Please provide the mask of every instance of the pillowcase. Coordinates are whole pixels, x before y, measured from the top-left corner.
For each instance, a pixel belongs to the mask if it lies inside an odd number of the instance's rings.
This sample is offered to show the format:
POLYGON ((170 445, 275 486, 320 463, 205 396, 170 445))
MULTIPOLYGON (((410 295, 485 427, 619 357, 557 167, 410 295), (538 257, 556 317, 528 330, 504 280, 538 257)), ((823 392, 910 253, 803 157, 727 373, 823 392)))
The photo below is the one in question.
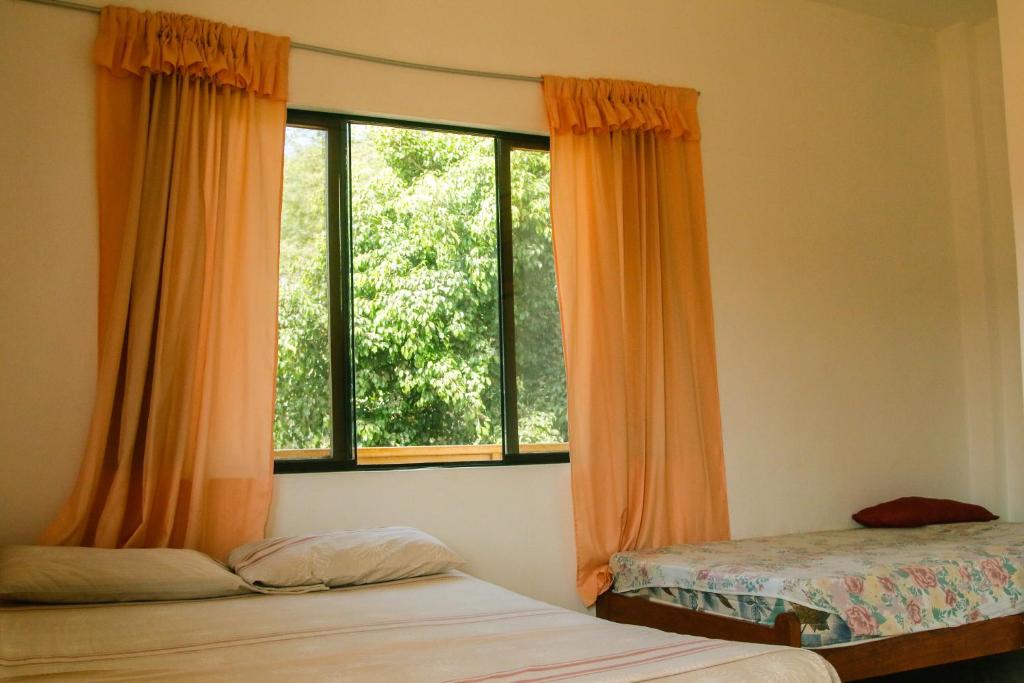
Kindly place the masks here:
POLYGON ((188 549, 113 549, 53 546, 0 546, 0 600, 40 603, 92 603, 196 599, 244 594, 253 592, 242 580, 205 554, 188 549))
POLYGON ((390 527, 372 529, 325 532, 301 536, 271 538, 241 546, 230 553, 228 560, 229 567, 258 590, 306 587, 310 590, 321 590, 331 587, 376 583, 440 573, 462 564, 462 558, 436 538, 416 529, 407 527, 390 527))
POLYGON ((984 507, 952 500, 917 497, 904 497, 863 509, 851 516, 855 521, 866 527, 897 528, 915 527, 933 524, 992 521, 999 518, 984 507))

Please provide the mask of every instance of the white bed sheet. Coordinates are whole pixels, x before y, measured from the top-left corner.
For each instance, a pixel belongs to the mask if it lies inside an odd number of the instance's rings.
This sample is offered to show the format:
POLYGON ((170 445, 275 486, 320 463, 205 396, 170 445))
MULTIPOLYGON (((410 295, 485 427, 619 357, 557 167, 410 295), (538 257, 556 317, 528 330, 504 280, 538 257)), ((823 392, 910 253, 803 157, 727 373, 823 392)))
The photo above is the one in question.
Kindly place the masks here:
POLYGON ((0 680, 59 677, 63 680, 347 681, 388 682, 413 681, 459 682, 556 681, 789 681, 793 683, 839 681, 825 660, 803 650, 702 639, 612 623, 542 603, 455 572, 422 579, 300 595, 258 595, 177 602, 66 606, 0 606, 0 680))

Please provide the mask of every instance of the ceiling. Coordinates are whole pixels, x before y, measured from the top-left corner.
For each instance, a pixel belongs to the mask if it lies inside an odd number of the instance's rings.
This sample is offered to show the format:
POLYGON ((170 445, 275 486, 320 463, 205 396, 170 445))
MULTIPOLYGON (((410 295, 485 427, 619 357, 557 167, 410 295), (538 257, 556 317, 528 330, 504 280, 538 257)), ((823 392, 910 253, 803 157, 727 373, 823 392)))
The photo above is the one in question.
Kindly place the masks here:
POLYGON ((996 15, 995 0, 815 0, 821 3, 895 22, 928 29, 940 29, 962 21, 975 21, 996 15))

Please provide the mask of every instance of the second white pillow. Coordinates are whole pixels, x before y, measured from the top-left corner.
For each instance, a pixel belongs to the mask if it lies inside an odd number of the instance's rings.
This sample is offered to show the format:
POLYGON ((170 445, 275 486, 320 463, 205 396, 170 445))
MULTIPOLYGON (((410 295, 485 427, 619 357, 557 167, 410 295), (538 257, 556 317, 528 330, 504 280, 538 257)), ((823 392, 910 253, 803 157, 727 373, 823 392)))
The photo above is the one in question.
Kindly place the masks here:
POLYGON ((244 545, 231 552, 228 559, 229 567, 251 585, 266 589, 306 587, 311 590, 343 586, 376 583, 440 573, 463 564, 462 558, 435 537, 408 526, 325 532, 299 536, 271 538, 244 545))

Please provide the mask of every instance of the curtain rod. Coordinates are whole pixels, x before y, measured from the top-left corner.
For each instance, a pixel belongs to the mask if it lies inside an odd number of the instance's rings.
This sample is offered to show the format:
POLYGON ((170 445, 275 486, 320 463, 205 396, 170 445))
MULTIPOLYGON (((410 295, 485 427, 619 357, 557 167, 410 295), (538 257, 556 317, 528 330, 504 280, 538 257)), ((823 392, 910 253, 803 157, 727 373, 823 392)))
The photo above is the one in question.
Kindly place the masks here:
MULTIPOLYGON (((418 63, 364 54, 304 43, 292 42, 291 47, 295 49, 396 67, 466 76, 525 82, 542 83, 542 77, 534 76, 477 70, 418 63)), ((21 0, 27 2, 96 14, 100 14, 101 8, 93 5, 65 0, 21 0)))

